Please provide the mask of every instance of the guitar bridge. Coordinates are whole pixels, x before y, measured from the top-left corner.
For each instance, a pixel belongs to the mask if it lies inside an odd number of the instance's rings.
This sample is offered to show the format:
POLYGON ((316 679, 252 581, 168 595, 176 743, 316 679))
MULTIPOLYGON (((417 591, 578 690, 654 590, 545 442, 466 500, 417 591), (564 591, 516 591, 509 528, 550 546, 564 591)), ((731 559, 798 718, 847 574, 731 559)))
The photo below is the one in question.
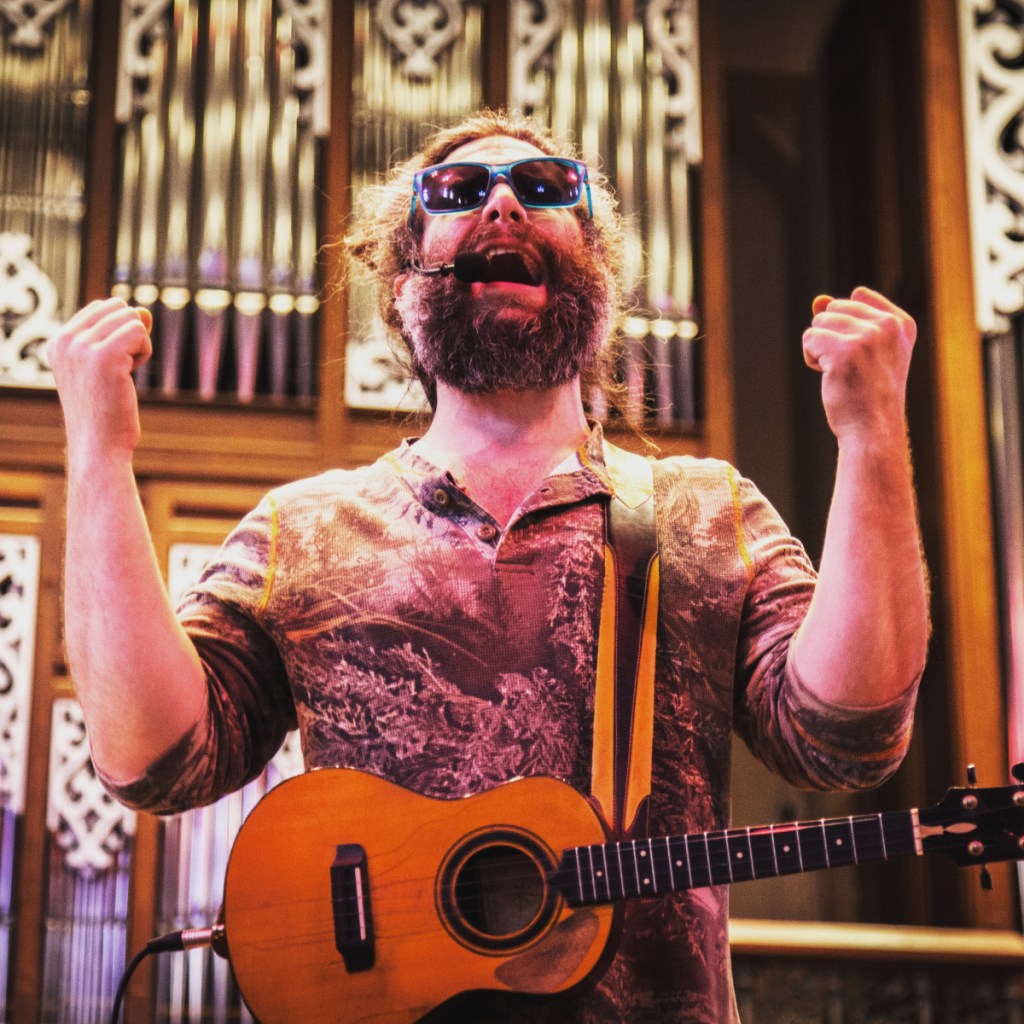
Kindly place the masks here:
POLYGON ((352 973, 369 970, 375 964, 375 950, 366 855, 364 848, 357 844, 341 844, 336 847, 336 857, 330 868, 331 896, 336 948, 343 958, 347 972, 352 973))

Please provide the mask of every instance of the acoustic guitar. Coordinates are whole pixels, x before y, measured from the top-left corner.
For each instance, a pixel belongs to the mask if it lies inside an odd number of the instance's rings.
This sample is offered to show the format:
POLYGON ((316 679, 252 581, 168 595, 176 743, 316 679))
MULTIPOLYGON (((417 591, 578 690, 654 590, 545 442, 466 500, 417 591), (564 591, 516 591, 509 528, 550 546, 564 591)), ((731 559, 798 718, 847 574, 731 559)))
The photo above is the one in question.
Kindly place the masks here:
POLYGON ((223 920, 227 950, 242 996, 262 1024, 317 1020, 353 1024, 409 1024, 460 993, 485 989, 545 995, 569 990, 600 970, 613 951, 620 902, 702 887, 914 855, 944 853, 963 865, 1024 858, 1024 765, 1014 767, 1015 786, 953 788, 935 807, 612 843, 592 805, 562 781, 541 777, 517 780, 480 795, 456 800, 430 799, 360 771, 337 768, 314 771, 288 780, 267 794, 247 818, 233 846, 226 875, 223 920))

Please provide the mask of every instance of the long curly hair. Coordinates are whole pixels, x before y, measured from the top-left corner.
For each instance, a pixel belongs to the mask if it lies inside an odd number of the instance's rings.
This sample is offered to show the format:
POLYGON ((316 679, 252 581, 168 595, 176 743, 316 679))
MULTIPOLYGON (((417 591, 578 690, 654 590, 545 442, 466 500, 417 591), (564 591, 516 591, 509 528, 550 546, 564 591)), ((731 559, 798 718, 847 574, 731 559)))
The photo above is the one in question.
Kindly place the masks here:
MULTIPOLYGON (((395 301, 394 282, 419 255, 423 219, 409 217, 414 175, 421 169, 444 162, 450 153, 470 142, 489 137, 506 137, 530 143, 546 155, 579 159, 573 147, 556 139, 549 129, 534 120, 512 111, 484 109, 455 125, 435 131, 414 156, 394 166, 384 181, 366 188, 358 198, 356 224, 343 243, 349 257, 369 270, 376 282, 379 313, 389 333, 396 356, 409 373, 418 375, 432 407, 436 401, 436 383, 418 373, 395 301)), ((624 297, 629 294, 629 283, 625 281, 624 233, 615 198, 602 172, 588 167, 593 203, 592 219, 581 202, 574 210, 580 219, 585 240, 597 257, 605 262, 616 284, 616 324, 623 313, 624 297)), ((603 347, 596 365, 583 372, 584 395, 600 388, 612 405, 618 405, 612 371, 615 360, 615 335, 603 347)))

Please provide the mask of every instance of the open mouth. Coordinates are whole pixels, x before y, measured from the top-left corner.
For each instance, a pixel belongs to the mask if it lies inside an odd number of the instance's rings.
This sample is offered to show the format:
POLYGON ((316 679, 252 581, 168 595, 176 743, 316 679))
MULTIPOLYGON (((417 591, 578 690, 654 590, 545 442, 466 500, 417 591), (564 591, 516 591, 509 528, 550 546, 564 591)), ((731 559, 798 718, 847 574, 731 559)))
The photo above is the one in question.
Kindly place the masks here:
POLYGON ((485 280, 489 283, 499 282, 526 285, 535 287, 543 284, 543 276, 541 267, 534 259, 517 250, 493 250, 484 254, 488 260, 487 274, 485 280))

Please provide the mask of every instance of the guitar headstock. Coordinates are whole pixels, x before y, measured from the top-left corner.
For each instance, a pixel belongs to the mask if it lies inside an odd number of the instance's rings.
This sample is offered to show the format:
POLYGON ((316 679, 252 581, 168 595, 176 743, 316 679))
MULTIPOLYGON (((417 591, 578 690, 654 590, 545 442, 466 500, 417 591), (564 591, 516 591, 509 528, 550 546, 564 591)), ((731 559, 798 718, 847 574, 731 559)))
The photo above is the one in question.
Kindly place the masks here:
POLYGON ((1013 776, 1020 781, 1014 785, 985 788, 973 786, 951 788, 940 803, 918 812, 920 841, 924 853, 942 853, 952 857, 958 865, 965 866, 1000 861, 1024 859, 1024 764, 1013 766, 1013 776))

